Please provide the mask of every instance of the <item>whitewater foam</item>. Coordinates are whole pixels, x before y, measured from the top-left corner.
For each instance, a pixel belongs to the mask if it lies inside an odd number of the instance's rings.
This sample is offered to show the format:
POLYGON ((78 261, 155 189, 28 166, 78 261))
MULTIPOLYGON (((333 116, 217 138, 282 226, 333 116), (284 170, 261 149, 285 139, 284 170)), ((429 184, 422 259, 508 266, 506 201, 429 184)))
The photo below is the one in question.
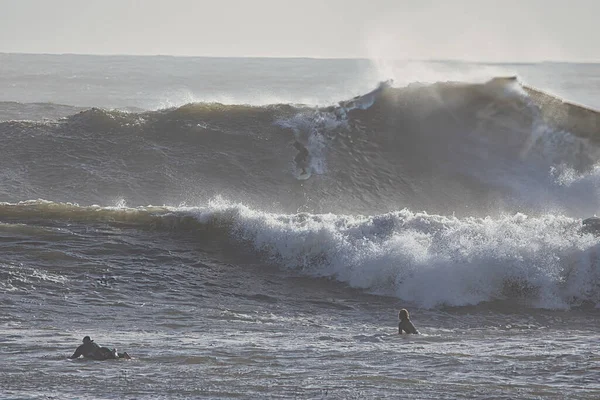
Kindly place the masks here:
POLYGON ((589 301, 596 303, 600 300, 598 289, 591 289, 600 283, 600 273, 596 261, 580 255, 593 252, 599 243, 597 238, 580 232, 581 221, 562 216, 550 215, 531 217, 521 214, 496 218, 460 218, 416 213, 406 210, 375 216, 343 216, 331 214, 317 215, 304 213, 291 215, 266 213, 221 201, 212 202, 208 212, 232 217, 232 233, 240 240, 251 243, 254 248, 277 265, 314 276, 326 276, 380 294, 393 295, 427 308, 443 305, 461 306, 499 300, 521 300, 532 306, 547 308, 567 307, 589 301))

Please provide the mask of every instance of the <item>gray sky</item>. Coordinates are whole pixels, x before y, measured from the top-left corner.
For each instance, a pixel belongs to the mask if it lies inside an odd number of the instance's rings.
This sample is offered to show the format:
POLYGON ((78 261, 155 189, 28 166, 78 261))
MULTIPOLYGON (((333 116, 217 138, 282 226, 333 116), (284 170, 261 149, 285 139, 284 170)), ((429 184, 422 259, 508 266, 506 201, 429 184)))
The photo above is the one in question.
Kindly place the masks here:
POLYGON ((188 0, 0 0, 0 52, 122 54, 161 54, 198 56, 351 57, 414 59, 454 59, 488 61, 600 61, 600 0, 507 0, 501 1, 475 0, 188 0))

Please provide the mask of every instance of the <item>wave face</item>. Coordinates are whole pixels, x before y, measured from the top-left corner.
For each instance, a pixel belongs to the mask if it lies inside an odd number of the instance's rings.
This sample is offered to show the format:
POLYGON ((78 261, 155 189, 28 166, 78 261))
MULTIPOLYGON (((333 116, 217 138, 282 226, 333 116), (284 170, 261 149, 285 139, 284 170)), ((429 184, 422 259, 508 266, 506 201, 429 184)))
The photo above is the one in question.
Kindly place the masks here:
POLYGON ((530 305, 554 308, 600 302, 597 238, 580 232, 581 218, 598 212, 600 173, 595 111, 557 113, 567 105, 549 102, 547 96, 522 86, 515 79, 496 79, 482 84, 450 83, 414 84, 398 89, 385 83, 370 93, 329 107, 318 108, 299 105, 246 106, 199 103, 159 111, 127 112, 91 108, 58 120, 42 122, 16 120, 0 122, 0 199, 0 215, 6 223, 98 224, 129 225, 139 229, 183 232, 189 236, 220 238, 223 254, 245 251, 245 256, 311 275, 330 277, 373 292, 397 296, 424 307, 470 305, 485 301, 524 299, 530 305))

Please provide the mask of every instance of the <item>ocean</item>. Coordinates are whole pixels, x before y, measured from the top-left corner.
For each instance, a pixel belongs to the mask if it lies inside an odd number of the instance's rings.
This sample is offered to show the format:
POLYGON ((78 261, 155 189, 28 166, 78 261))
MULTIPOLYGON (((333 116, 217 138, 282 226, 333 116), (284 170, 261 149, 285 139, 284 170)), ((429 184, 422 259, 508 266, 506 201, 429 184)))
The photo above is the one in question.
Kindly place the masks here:
POLYGON ((600 211, 600 64, 543 63, 529 64, 482 64, 447 61, 169 57, 0 54, 0 397, 14 399, 182 399, 186 398, 379 399, 599 399, 600 238, 582 227, 583 220, 600 211), (97 343, 130 353, 132 360, 67 359, 88 334, 97 343), (407 308, 420 335, 398 335, 398 310, 407 308))

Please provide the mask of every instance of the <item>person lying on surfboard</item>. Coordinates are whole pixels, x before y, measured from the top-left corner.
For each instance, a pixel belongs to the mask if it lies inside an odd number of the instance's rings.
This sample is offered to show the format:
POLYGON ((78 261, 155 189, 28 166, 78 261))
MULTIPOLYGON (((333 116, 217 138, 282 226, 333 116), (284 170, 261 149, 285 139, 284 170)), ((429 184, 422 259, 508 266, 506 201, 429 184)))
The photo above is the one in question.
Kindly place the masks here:
POLYGON ((96 360, 102 360, 122 358, 129 359, 131 358, 127 352, 117 353, 116 349, 112 349, 112 350, 107 347, 101 347, 92 340, 88 335, 83 338, 83 344, 78 347, 72 356, 68 357, 70 359, 74 359, 78 358, 83 355, 86 358, 90 358, 96 360))
POLYGON ((414 326, 411 321, 410 318, 408 311, 405 309, 401 309, 399 312, 398 334, 402 334, 404 330, 407 334, 419 334, 419 333, 414 326))

